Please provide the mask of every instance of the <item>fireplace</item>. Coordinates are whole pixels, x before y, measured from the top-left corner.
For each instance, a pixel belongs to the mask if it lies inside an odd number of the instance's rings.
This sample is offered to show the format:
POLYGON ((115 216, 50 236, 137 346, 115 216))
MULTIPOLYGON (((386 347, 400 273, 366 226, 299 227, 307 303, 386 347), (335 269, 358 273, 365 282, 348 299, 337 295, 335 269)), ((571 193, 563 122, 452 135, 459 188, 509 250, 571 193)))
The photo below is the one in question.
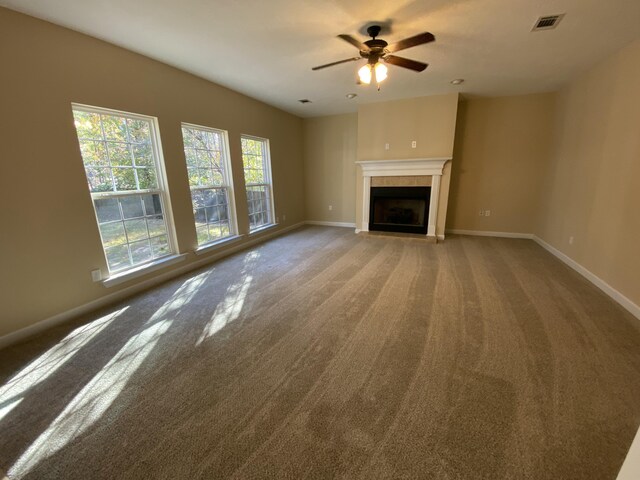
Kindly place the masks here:
POLYGON ((381 231, 423 234, 427 233, 430 192, 430 187, 371 187, 370 196, 369 231, 381 231))
MULTIPOLYGON (((440 201, 440 186, 445 164, 450 161, 452 157, 440 157, 436 158, 430 158, 387 160, 361 160, 356 162, 360 168, 360 174, 362 201, 360 205, 356 204, 358 222, 355 233, 368 231, 371 224, 370 217, 372 215, 371 202, 372 187, 383 187, 384 185, 373 185, 371 179, 381 177, 430 177, 430 186, 413 183, 413 185, 428 189, 426 195, 427 200, 425 204, 426 218, 426 237, 433 240, 444 239, 444 232, 436 232, 436 226, 446 215, 446 202, 441 212, 442 205, 440 201)), ((408 188, 412 182, 400 182, 408 188)), ((392 188, 400 185, 388 185, 383 188, 392 188)), ((396 208, 406 208, 400 206, 396 208)))

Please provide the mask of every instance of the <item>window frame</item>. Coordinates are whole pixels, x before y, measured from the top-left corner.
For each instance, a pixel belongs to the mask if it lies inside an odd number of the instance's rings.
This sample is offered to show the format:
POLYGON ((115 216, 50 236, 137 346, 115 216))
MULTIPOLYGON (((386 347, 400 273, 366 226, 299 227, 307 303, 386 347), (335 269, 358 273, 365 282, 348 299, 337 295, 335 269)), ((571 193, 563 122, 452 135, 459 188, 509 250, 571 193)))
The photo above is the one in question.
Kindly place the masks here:
POLYGON ((247 200, 247 211, 249 223, 249 234, 253 233, 272 226, 276 225, 276 218, 274 197, 273 188, 273 183, 270 148, 270 140, 266 138, 245 134, 241 134, 241 140, 240 145, 243 169, 243 177, 245 188, 245 196, 247 200), (242 139, 247 139, 261 142, 263 145, 263 172, 266 183, 247 183, 246 179, 244 157, 244 151, 242 148, 242 139), (251 225, 248 201, 247 188, 252 186, 263 186, 267 188, 268 194, 268 202, 270 218, 268 222, 260 225, 252 229, 251 225))
POLYGON ((233 180, 233 173, 230 155, 229 140, 228 131, 211 127, 181 121, 180 130, 182 137, 183 151, 185 163, 188 172, 189 171, 184 142, 184 128, 188 128, 220 134, 222 139, 221 150, 221 162, 224 166, 223 173, 223 178, 226 185, 221 187, 216 185, 202 186, 193 186, 189 185, 190 195, 190 200, 193 208, 193 201, 192 192, 195 190, 208 190, 218 188, 226 188, 229 213, 229 234, 207 242, 202 244, 198 243, 197 236, 196 222, 195 215, 193 220, 194 230, 196 230, 196 242, 198 250, 204 250, 219 243, 223 243, 236 237, 238 233, 237 213, 235 201, 235 192, 233 180))
MULTIPOLYGON (((160 135, 159 123, 157 117, 119 110, 71 102, 72 118, 76 111, 103 115, 107 115, 148 122, 150 126, 149 131, 153 161, 156 172, 157 189, 141 189, 122 191, 112 191, 92 192, 88 182, 85 162, 81 149, 81 138, 74 124, 74 129, 79 148, 80 156, 96 222, 96 226, 101 242, 101 247, 109 275, 105 281, 113 278, 126 277, 130 274, 137 272, 153 265, 165 263, 179 254, 174 219, 171 206, 171 201, 160 135), (111 270, 107 256, 105 243, 101 229, 95 200, 110 198, 116 199, 136 195, 155 195, 159 195, 163 210, 162 215, 164 220, 169 251, 164 255, 157 257, 153 257, 147 261, 116 270, 111 270)), ((127 246, 131 243, 127 239, 127 246)))

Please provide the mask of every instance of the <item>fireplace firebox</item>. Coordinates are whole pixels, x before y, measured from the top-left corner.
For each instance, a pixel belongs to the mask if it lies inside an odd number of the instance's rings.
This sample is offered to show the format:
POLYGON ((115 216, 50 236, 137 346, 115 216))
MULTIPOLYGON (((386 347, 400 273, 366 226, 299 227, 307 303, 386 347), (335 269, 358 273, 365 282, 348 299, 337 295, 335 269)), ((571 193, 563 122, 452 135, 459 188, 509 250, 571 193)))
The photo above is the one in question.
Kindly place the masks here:
POLYGON ((381 231, 423 234, 427 233, 430 192, 431 187, 371 187, 370 195, 369 231, 381 231))

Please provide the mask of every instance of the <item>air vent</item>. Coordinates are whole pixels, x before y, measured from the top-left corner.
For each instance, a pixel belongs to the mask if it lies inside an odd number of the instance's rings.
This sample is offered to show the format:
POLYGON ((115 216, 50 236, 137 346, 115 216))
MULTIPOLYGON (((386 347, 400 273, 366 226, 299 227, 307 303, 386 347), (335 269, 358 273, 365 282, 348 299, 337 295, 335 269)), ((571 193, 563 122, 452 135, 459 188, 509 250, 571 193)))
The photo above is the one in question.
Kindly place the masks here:
POLYGON ((543 16, 538 19, 531 31, 548 30, 556 28, 560 21, 561 21, 565 14, 560 14, 556 15, 543 16))
POLYGON ((302 99, 298 100, 298 101, 303 104, 312 103, 311 100, 307 99, 302 99))

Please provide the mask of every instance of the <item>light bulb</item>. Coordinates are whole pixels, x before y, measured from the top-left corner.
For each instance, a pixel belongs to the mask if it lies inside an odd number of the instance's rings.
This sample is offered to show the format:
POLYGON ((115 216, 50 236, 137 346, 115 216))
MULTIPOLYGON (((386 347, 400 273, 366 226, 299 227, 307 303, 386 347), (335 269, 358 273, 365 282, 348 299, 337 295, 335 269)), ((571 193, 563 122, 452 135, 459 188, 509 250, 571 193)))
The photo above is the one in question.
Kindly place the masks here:
POLYGON ((358 70, 358 74, 361 82, 364 84, 370 84, 372 77, 371 65, 367 64, 362 67, 358 70))
POLYGON ((380 63, 376 63, 375 68, 374 66, 376 81, 378 84, 387 78, 387 73, 388 69, 387 68, 384 64, 380 63))

